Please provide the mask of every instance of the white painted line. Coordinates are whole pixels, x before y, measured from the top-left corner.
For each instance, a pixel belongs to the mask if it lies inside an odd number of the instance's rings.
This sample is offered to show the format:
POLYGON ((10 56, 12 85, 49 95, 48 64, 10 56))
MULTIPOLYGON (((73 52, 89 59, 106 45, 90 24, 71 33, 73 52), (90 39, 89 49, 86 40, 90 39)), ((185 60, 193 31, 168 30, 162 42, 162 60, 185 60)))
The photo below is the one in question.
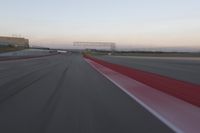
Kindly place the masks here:
POLYGON ((181 133, 199 133, 200 129, 200 108, 191 104, 162 92, 148 86, 128 77, 112 70, 101 65, 91 60, 87 59, 85 59, 91 66, 103 75, 121 89, 145 108, 150 112, 173 130, 176 132, 181 133))

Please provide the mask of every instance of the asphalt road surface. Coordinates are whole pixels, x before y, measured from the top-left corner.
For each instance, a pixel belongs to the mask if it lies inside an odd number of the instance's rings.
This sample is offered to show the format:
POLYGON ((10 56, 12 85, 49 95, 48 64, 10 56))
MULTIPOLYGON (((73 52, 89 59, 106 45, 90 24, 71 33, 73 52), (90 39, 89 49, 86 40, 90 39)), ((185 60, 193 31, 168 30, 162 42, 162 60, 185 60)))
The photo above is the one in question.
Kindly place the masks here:
POLYGON ((97 56, 97 58, 102 59, 109 62, 126 66, 137 69, 154 73, 165 76, 170 77, 174 79, 180 80, 196 84, 200 84, 200 58, 198 57, 194 58, 178 57, 135 57, 137 56, 130 57, 110 56, 97 56))
POLYGON ((100 74, 84 61, 83 57, 79 53, 74 53, 70 55, 57 55, 35 59, 6 61, 0 62, 0 132, 3 133, 56 133, 115 133, 152 132, 166 132, 168 133, 173 131, 150 113, 112 83, 100 74))
POLYGON ((7 57, 20 56, 18 57, 23 56, 37 56, 48 55, 50 50, 35 49, 29 48, 30 49, 26 49, 17 51, 8 52, 0 53, 0 57, 7 57))

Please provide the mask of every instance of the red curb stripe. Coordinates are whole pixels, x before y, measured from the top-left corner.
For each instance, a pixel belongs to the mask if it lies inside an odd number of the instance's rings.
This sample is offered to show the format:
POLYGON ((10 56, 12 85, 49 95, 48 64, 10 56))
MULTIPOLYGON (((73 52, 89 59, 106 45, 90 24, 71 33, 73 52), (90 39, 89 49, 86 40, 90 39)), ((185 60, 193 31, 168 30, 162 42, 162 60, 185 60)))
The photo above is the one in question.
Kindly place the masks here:
POLYGON ((192 104, 200 107, 200 85, 198 85, 182 81, 174 79, 156 74, 132 68, 116 64, 111 63, 86 55, 84 55, 84 57, 92 60, 102 65, 120 73, 125 75, 138 81, 152 87, 153 88, 161 91, 176 97, 192 104))
POLYGON ((86 59, 84 60, 92 66, 92 67, 118 87, 142 106, 173 130, 178 133, 198 133, 199 129, 200 129, 199 125, 200 121, 200 108, 182 100, 168 94, 160 91, 144 84, 133 79, 127 76, 115 71, 89 59, 84 58, 86 59))

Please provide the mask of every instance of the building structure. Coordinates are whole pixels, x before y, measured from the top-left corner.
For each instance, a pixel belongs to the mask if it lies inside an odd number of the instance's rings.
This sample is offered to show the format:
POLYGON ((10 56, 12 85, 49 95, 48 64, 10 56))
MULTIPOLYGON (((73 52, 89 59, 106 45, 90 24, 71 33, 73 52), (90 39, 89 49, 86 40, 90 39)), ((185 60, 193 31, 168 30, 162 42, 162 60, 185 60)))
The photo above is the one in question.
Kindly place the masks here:
POLYGON ((29 40, 24 38, 14 37, 6 37, 0 36, 0 47, 15 47, 20 48, 18 47, 23 48, 28 48, 29 46, 29 40))

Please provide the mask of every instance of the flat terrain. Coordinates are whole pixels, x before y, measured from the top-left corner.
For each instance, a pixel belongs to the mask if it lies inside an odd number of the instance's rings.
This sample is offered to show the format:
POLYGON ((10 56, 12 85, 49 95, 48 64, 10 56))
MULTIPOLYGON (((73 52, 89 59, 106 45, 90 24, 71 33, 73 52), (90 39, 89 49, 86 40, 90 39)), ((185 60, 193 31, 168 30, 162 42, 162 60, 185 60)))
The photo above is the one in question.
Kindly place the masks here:
POLYGON ((24 48, 20 48, 10 47, 4 47, 3 45, 3 48, 1 44, 0 46, 0 55, 2 53, 9 52, 13 52, 21 50, 25 49, 24 48))
POLYGON ((24 60, 2 61, 0 63, 0 133, 38 133, 42 132, 53 133, 114 133, 153 132, 172 132, 171 130, 122 91, 96 71, 88 64, 84 60, 81 55, 77 53, 75 53, 68 55, 58 55, 32 59, 24 60))
POLYGON ((49 50, 35 49, 30 49, 32 48, 28 49, 21 50, 9 52, 0 53, 0 57, 13 57, 20 56, 18 57, 23 56, 38 56, 45 55, 49 54, 49 50))
POLYGON ((151 57, 131 56, 96 56, 97 58, 117 64, 124 65, 133 68, 158 74, 173 78, 174 79, 180 80, 196 84, 200 84, 200 57, 151 57))

